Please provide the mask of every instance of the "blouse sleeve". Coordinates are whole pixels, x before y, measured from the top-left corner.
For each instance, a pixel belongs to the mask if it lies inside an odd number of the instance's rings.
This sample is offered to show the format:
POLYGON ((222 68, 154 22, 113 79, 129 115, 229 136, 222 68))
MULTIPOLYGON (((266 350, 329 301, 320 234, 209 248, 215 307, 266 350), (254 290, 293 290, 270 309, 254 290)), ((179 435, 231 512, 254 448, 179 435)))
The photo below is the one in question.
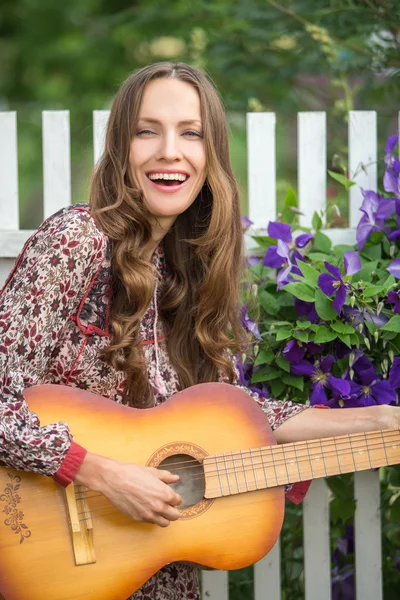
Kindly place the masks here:
MULTIPOLYGON (((50 217, 26 244, 0 295, 0 463, 10 468, 52 476, 61 468, 66 458, 70 463, 68 471, 76 470, 86 452, 72 441, 72 436, 66 424, 62 422, 55 423, 41 427, 38 416, 29 410, 24 397, 24 389, 42 383, 48 370, 58 351, 57 342, 64 326, 76 309, 84 293, 102 263, 106 248, 106 238, 97 228, 88 211, 80 208, 70 207, 50 217)), ((66 484, 61 477, 60 482, 66 484)))

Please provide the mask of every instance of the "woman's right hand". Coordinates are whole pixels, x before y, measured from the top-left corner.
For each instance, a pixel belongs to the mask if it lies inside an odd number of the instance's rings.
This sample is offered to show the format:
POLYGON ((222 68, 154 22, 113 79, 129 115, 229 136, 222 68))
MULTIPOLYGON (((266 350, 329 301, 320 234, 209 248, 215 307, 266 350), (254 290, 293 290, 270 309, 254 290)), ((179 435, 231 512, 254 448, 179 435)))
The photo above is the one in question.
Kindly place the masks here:
POLYGON ((164 470, 127 463, 120 462, 90 453, 87 453, 76 474, 74 482, 85 486, 90 489, 101 493, 120 511, 138 521, 152 523, 165 527, 179 518, 180 514, 177 506, 181 505, 182 499, 168 484, 174 483, 179 480, 179 476, 164 470))

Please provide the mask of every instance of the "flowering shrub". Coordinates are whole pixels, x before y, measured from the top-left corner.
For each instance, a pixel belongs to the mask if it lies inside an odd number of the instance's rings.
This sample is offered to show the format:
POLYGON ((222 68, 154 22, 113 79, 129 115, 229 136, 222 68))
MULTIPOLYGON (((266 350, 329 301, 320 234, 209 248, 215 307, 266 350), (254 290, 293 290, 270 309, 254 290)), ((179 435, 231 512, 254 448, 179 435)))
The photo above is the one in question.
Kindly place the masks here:
POLYGON ((264 258, 249 258, 251 275, 256 285, 262 316, 257 325, 249 314, 248 306, 244 307, 242 317, 246 327, 258 339, 253 352, 239 359, 239 369, 243 383, 267 396, 335 407, 355 407, 376 404, 397 404, 400 379, 400 161, 392 154, 398 138, 394 135, 387 140, 385 159, 384 193, 363 190, 362 215, 356 231, 356 245, 350 246, 341 244, 333 246, 328 236, 321 231, 322 221, 319 215, 313 214, 312 229, 295 236, 291 224, 284 222, 269 222, 267 235, 254 238, 265 253, 264 258))
MULTIPOLYGON (((334 245, 322 229, 322 218, 314 213, 311 231, 297 226, 294 192, 289 192, 280 221, 268 223, 268 236, 254 236, 263 257, 249 257, 249 272, 253 301, 249 300, 242 309, 242 322, 255 340, 249 352, 237 359, 242 383, 264 396, 305 403, 327 405, 334 408, 359 407, 376 404, 399 404, 400 380, 400 162, 393 153, 397 143, 397 135, 387 140, 385 155, 385 170, 382 193, 362 189, 361 217, 356 232, 356 243, 351 246, 342 244, 334 245)), ((355 597, 354 582, 353 527, 355 505, 351 483, 352 474, 326 479, 332 493, 330 506, 332 551, 332 598, 351 600, 355 597)), ((383 519, 383 578, 385 599, 397 599, 400 580, 400 494, 400 467, 390 467, 381 470, 381 507, 383 519)), ((302 561, 303 551, 301 507, 288 504, 281 536, 282 554, 285 558, 282 564, 282 589, 287 591, 286 598, 303 597, 302 580, 302 561)), ((339 175, 337 179, 348 187, 354 183, 339 175)), ((244 228, 252 226, 248 219, 244 219, 244 228)))

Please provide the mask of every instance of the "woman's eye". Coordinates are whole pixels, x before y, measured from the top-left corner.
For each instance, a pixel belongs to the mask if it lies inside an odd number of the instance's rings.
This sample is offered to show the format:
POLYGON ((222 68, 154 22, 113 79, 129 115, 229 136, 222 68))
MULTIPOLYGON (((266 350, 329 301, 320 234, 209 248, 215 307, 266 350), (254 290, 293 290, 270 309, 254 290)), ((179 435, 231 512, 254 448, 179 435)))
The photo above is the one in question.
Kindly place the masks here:
POLYGON ((183 134, 186 135, 190 137, 193 137, 202 138, 202 134, 196 131, 188 131, 183 134))
POLYGON ((154 132, 150 130, 141 130, 136 133, 137 136, 144 135, 150 135, 154 134, 154 132))

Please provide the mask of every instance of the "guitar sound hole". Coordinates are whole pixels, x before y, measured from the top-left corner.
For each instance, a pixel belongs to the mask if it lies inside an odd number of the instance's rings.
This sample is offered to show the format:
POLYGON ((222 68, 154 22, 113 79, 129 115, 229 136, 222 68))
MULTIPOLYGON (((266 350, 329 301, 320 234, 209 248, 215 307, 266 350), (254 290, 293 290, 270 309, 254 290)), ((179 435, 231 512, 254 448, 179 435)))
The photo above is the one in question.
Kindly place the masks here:
POLYGON ((193 506, 203 499, 205 490, 205 481, 203 468, 202 464, 190 455, 181 454, 177 454, 168 457, 159 464, 157 468, 167 470, 175 474, 179 475, 180 478, 178 482, 171 485, 175 492, 179 494, 182 498, 182 503, 179 508, 184 508, 193 506))

